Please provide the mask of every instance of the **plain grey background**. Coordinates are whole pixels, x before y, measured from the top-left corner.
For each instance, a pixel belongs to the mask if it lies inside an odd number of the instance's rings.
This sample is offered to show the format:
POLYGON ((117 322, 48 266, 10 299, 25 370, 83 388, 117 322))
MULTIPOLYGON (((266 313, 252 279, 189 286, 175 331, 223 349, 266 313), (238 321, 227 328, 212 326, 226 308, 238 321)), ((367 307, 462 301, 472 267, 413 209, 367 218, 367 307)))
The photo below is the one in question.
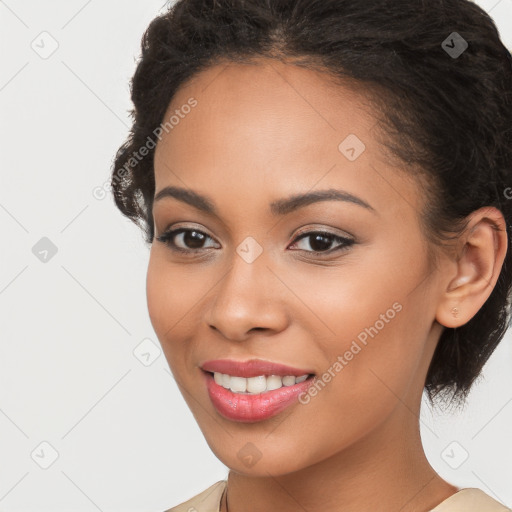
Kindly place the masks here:
MULTIPOLYGON (((78 0, 40 2, 0 1, 0 34, 3 62, 0 70, 1 146, 0 197, 0 429, 0 511, 140 511, 158 512, 185 500, 226 476, 228 469, 212 454, 176 386, 151 325, 146 307, 145 282, 148 251, 137 228, 121 216, 109 195, 108 182, 113 155, 129 131, 129 83, 140 48, 140 37, 151 20, 166 8, 164 1, 78 0)), ((435 469, 447 480, 460 487, 477 487, 512 507, 512 340, 510 331, 489 362, 464 411, 440 414, 424 404, 421 417, 421 431, 427 456, 435 469)), ((512 0, 482 0, 477 2, 492 15, 508 48, 512 48, 512 0)))

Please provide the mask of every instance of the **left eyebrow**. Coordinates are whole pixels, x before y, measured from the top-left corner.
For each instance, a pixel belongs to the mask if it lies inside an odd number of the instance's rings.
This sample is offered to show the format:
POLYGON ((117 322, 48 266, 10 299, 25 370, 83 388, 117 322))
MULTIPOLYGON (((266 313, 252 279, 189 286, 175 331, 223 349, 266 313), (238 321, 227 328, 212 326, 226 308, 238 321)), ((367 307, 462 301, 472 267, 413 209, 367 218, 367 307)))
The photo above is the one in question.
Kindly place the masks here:
POLYGON ((154 203, 166 197, 172 197, 188 204, 206 213, 219 216, 212 200, 198 193, 188 189, 172 186, 167 186, 160 190, 154 197, 154 203))
POLYGON ((271 211, 273 215, 285 215, 297 209, 317 202, 331 200, 344 201, 358 205, 375 213, 378 213, 370 204, 358 197, 345 191, 336 189, 326 189, 328 190, 323 190, 294 195, 287 198, 278 200, 271 203, 271 211))
MULTIPOLYGON (((345 191, 336 189, 327 189, 323 190, 294 195, 274 201, 270 205, 270 210, 273 216, 288 214, 298 209, 317 202, 334 200, 348 202, 362 207, 374 213, 378 212, 368 203, 362 199, 345 191)), ((180 187, 168 186, 160 190, 154 197, 154 203, 166 197, 172 197, 188 204, 208 214, 218 216, 218 213, 213 201, 209 198, 194 191, 180 187)))

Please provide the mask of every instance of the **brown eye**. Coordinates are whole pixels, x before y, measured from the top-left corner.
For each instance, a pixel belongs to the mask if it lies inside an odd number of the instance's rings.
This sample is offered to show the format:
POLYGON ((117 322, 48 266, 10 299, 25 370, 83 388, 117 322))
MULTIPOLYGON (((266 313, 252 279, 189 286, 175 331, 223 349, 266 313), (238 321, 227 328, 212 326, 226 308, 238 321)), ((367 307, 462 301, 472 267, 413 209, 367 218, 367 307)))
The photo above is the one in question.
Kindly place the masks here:
POLYGON ((182 235, 181 242, 186 247, 181 247, 187 249, 187 248, 198 249, 202 247, 206 238, 206 235, 198 231, 187 230, 182 232, 175 236, 175 240, 182 235))
POLYGON ((317 254, 328 253, 347 248, 354 243, 354 240, 327 232, 312 231, 310 232, 304 233, 297 237, 293 245, 297 245, 300 242, 310 240, 306 243, 303 243, 303 248, 299 247, 299 250, 303 250, 317 254), (339 242, 333 249, 332 246, 333 242, 339 242), (308 245, 312 249, 308 250, 308 245))
POLYGON ((185 252, 192 252, 207 248, 204 244, 208 239, 213 240, 210 236, 196 229, 186 228, 180 228, 173 230, 169 230, 156 239, 164 243, 174 250, 185 252))

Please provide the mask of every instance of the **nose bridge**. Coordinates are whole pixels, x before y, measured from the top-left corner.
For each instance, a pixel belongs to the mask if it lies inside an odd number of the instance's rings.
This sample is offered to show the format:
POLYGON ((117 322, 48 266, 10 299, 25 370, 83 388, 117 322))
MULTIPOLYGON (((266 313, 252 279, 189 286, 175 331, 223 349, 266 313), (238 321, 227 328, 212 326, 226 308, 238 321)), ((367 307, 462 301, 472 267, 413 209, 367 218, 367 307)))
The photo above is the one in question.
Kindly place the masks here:
POLYGON ((270 262, 267 254, 263 252, 263 247, 248 236, 243 242, 238 245, 230 261, 230 268, 215 288, 214 297, 211 303, 208 318, 208 323, 222 332, 226 337, 233 338, 244 337, 248 331, 254 328, 271 329, 282 329, 286 318, 285 312, 277 299, 279 292, 274 288, 279 286, 279 282, 273 275, 267 266, 270 262))

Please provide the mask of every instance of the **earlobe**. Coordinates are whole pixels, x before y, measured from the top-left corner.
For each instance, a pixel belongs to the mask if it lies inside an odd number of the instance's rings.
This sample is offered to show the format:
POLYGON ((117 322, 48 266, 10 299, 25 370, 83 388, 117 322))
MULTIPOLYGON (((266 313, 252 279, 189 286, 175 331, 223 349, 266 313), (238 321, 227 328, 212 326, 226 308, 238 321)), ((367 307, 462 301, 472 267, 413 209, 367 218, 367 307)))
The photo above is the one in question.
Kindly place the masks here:
POLYGON ((443 293, 436 312, 436 320, 445 327, 454 328, 464 325, 477 313, 492 293, 502 268, 508 245, 506 225, 503 215, 498 209, 491 207, 486 207, 473 212, 468 218, 468 225, 460 237, 462 247, 455 263, 455 271, 450 274, 447 285, 443 293))

